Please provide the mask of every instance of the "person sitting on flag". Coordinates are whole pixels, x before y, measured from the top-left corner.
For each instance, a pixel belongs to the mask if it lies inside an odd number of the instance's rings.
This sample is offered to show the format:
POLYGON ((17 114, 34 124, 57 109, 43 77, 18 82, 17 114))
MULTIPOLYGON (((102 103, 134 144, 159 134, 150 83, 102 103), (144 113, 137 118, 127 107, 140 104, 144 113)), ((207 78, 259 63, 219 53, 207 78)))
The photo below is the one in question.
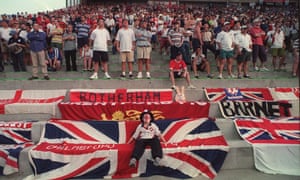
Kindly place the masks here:
POLYGON ((145 111, 141 113, 140 118, 141 124, 139 125, 138 126, 133 135, 129 140, 128 143, 129 144, 134 140, 135 140, 135 144, 134 148, 129 165, 131 167, 135 167, 136 165, 137 160, 139 160, 143 154, 145 150, 146 146, 151 146, 152 156, 154 160, 154 165, 161 166, 161 160, 163 156, 162 148, 160 142, 160 138, 165 144, 166 142, 159 129, 155 123, 153 123, 154 119, 152 112, 148 110, 143 110, 145 111))

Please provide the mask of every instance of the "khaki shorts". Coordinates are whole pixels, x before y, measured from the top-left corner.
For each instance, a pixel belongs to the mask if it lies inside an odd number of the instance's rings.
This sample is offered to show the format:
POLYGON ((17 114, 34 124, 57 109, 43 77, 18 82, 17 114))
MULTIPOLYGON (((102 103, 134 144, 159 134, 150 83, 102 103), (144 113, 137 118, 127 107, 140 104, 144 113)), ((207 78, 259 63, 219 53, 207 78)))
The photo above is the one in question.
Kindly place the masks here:
POLYGON ((134 60, 134 55, 133 51, 129 52, 120 52, 121 63, 122 62, 128 62, 126 61, 130 62, 133 62, 134 60))
POLYGON ((274 57, 278 56, 281 57, 285 56, 285 49, 281 48, 271 48, 271 55, 274 57))
POLYGON ((2 53, 8 53, 8 42, 6 41, 2 41, 0 42, 2 53))
POLYGON ((147 47, 137 47, 137 59, 150 59, 152 48, 151 46, 147 47))

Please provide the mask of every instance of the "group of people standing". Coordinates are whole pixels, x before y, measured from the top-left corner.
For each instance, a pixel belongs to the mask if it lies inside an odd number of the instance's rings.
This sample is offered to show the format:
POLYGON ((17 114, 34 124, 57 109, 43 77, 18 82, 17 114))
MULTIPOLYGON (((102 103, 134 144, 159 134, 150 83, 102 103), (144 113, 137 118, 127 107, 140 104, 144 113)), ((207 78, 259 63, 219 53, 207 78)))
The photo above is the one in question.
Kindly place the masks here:
MULTIPOLYGON (((49 79, 48 71, 60 70, 64 61, 67 71, 77 71, 77 57, 82 57, 84 66, 82 70, 94 71, 89 79, 98 79, 98 74, 100 67, 104 72, 104 77, 110 80, 111 76, 108 71, 109 49, 111 44, 113 55, 117 50, 120 54, 121 66, 121 78, 129 77, 134 79, 133 64, 137 60, 138 68, 136 78, 143 78, 143 70, 146 78, 151 78, 151 72, 150 68, 152 51, 159 45, 159 52, 170 56, 170 62, 181 57, 185 65, 190 65, 195 78, 199 78, 199 71, 205 71, 208 78, 213 78, 210 67, 211 61, 207 51, 211 51, 218 69, 218 78, 222 79, 225 65, 230 78, 250 78, 249 71, 249 62, 252 58, 253 70, 267 71, 266 63, 268 50, 273 58, 272 63, 274 71, 278 71, 284 68, 286 51, 294 50, 295 64, 293 70, 293 76, 297 75, 298 70, 297 59, 297 36, 299 23, 293 19, 285 21, 279 15, 268 19, 266 13, 256 9, 249 9, 243 15, 241 10, 233 8, 230 13, 228 8, 223 7, 207 10, 200 7, 168 7, 165 11, 155 6, 129 5, 117 5, 101 6, 84 6, 55 11, 48 14, 40 13, 36 16, 15 16, 10 19, 3 15, 0 29, 1 41, 1 53, 4 63, 8 63, 8 54, 11 54, 12 63, 15 71, 25 71, 29 61, 27 56, 30 52, 33 69, 31 80, 38 78, 38 66, 40 65, 45 79, 49 79), (237 65, 237 76, 233 72, 233 65, 236 59, 237 65), (261 60, 258 66, 257 60, 261 60), (135 7, 138 11, 134 12, 135 7)), ((4 71, 4 66, 0 62, 0 70, 4 71)))

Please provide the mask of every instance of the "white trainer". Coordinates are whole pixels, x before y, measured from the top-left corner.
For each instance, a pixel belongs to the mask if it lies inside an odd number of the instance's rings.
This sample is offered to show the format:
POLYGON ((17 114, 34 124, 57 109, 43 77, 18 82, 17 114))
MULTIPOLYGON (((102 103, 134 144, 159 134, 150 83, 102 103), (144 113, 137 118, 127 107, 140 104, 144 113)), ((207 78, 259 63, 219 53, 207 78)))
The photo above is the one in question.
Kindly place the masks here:
POLYGON ((151 79, 151 77, 150 72, 146 72, 147 79, 151 79))
POLYGON ((137 78, 140 79, 144 78, 143 77, 142 72, 138 72, 137 78))
POLYGON ((106 79, 111 79, 111 77, 106 71, 105 76, 106 79))
POLYGON ((91 76, 90 77, 89 79, 94 80, 98 79, 98 75, 99 74, 95 73, 91 76))

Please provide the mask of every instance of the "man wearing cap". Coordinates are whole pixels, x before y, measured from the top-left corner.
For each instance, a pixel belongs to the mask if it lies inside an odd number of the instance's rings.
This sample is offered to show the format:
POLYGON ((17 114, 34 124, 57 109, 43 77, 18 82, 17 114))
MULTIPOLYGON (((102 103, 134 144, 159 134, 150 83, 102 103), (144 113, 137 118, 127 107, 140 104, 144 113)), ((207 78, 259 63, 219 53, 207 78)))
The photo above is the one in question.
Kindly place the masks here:
POLYGON ((227 62, 227 68, 229 77, 234 78, 235 76, 232 72, 232 68, 234 52, 234 46, 235 46, 234 42, 234 38, 232 34, 232 33, 228 32, 230 31, 230 24, 229 22, 225 22, 224 25, 223 30, 217 35, 216 42, 220 50, 219 70, 219 74, 218 78, 221 79, 223 78, 222 74, 225 63, 226 60, 227 62))
POLYGON ((15 72, 24 71, 26 71, 26 69, 24 61, 24 49, 26 46, 25 40, 21 37, 19 35, 17 31, 16 30, 12 30, 10 33, 11 37, 8 42, 8 47, 10 52, 11 58, 13 62, 13 68, 15 72))
POLYGON ((253 26, 249 31, 252 38, 253 48, 252 54, 252 58, 253 66, 254 70, 258 71, 259 70, 263 70, 267 71, 268 70, 264 65, 267 60, 267 56, 264 45, 265 32, 261 29, 260 24, 260 19, 255 19, 253 22, 253 26), (259 58, 261 63, 259 67, 256 64, 258 56, 259 58))
POLYGON ((176 58, 171 60, 169 64, 170 73, 169 74, 171 81, 172 85, 172 89, 175 89, 176 87, 175 82, 175 78, 185 78, 188 84, 188 88, 191 89, 196 89, 194 88, 196 87, 191 84, 190 75, 187 69, 187 66, 182 58, 182 55, 180 51, 178 52, 177 53, 176 58))
POLYGON ((251 36, 247 33, 248 29, 248 27, 247 25, 243 25, 242 27, 241 25, 241 33, 236 36, 235 40, 237 52, 238 73, 238 78, 241 79, 242 77, 242 70, 243 72, 243 77, 246 78, 250 78, 250 76, 248 74, 248 60, 249 62, 251 58, 252 48, 252 43, 251 36))

